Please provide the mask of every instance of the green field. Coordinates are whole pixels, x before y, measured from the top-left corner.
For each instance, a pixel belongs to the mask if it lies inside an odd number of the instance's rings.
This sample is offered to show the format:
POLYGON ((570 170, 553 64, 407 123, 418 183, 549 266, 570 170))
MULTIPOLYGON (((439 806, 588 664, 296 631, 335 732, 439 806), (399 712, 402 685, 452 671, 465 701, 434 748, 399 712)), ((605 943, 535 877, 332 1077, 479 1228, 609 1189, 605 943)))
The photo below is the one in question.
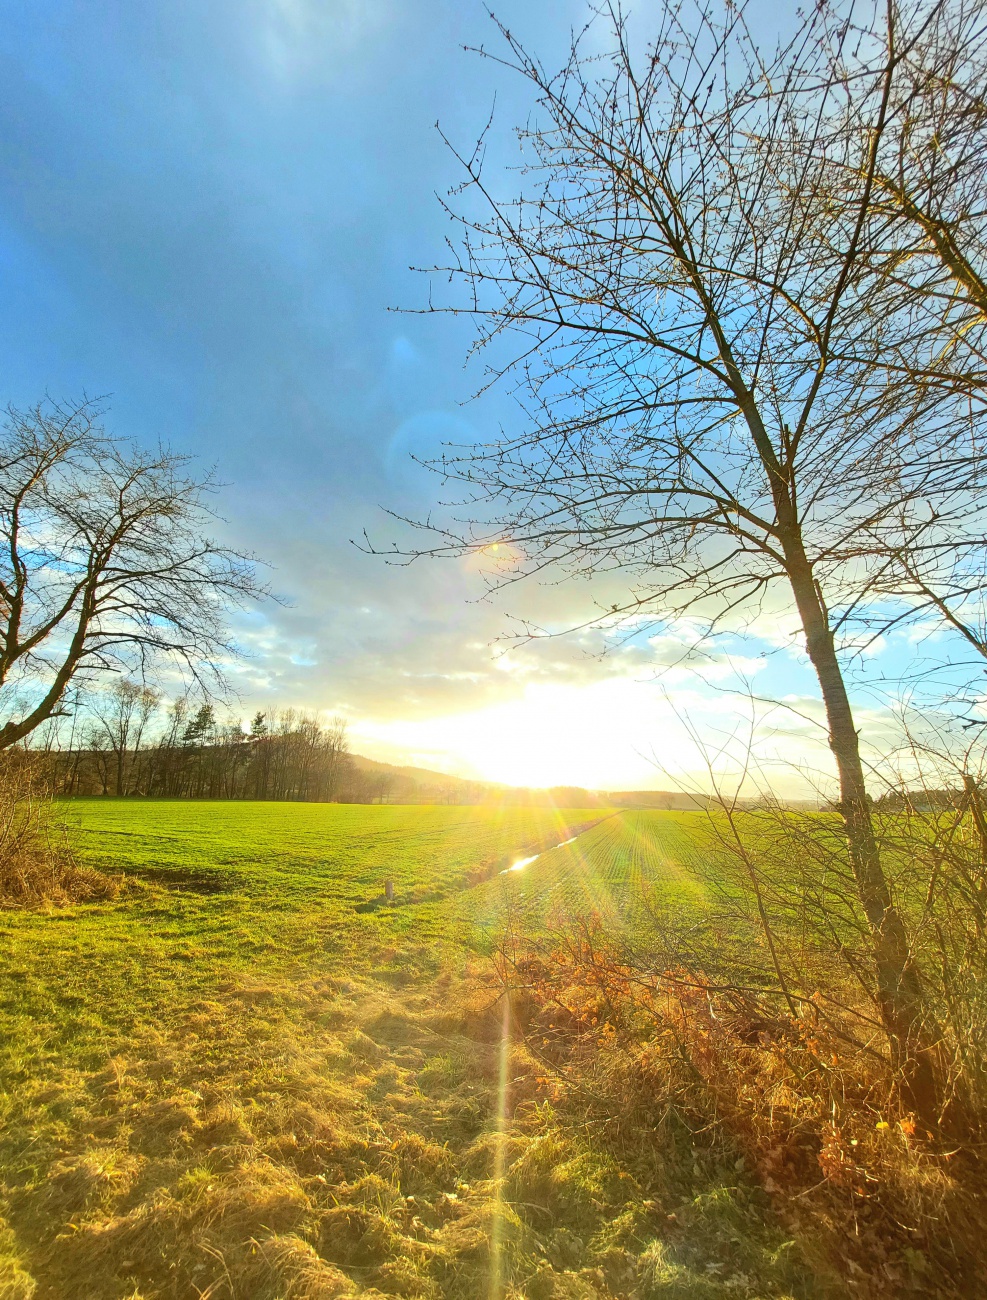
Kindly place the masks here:
POLYGON ((531 918, 547 918, 556 912, 598 915, 608 923, 622 925, 635 920, 642 901, 659 906, 695 910, 706 900, 704 833, 709 820, 700 812, 626 812, 606 815, 574 841, 549 850, 533 864, 470 892, 462 901, 463 908, 483 923, 490 914, 496 915, 503 908, 505 894, 531 918))
POLYGON ((535 925, 562 906, 630 924, 643 888, 680 910, 700 905, 705 893, 696 847, 697 814, 600 812, 92 800, 62 804, 62 814, 83 860, 127 879, 116 901, 35 913, 0 913, 4 950, 0 982, 0 1054, 4 1232, 0 1242, 0 1297, 39 1300, 283 1300, 342 1296, 654 1298, 808 1294, 783 1239, 764 1219, 755 1188, 689 1149, 673 1165, 668 1150, 570 1126, 524 1044, 507 1042, 486 956, 506 908, 519 901, 535 925), (515 859, 550 850, 519 872, 507 871, 515 859), (385 878, 394 881, 394 905, 380 905, 385 878))

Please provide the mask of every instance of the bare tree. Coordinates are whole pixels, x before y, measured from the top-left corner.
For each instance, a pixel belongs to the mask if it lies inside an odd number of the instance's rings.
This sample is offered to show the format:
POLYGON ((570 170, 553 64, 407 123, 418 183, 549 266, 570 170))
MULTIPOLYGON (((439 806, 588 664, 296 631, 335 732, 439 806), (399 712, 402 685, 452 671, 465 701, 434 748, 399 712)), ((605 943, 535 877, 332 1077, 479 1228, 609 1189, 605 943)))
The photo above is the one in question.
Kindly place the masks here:
POLYGON ((332 801, 338 798, 344 775, 346 774, 349 750, 346 719, 336 715, 322 731, 321 736, 322 762, 321 767, 322 773, 319 785, 319 800, 332 801))
MULTIPOLYGON (((954 387, 982 409, 987 393, 987 204, 983 202, 987 160, 987 14, 983 4, 924 0, 911 6, 888 4, 879 23, 863 4, 853 5, 838 30, 830 13, 824 36, 828 77, 846 110, 835 122, 836 147, 826 148, 832 164, 831 191, 838 195, 855 184, 844 139, 859 132, 873 109, 877 67, 896 65, 888 90, 887 122, 875 143, 874 190, 863 227, 861 277, 870 277, 869 291, 880 311, 909 312, 912 327, 889 362, 916 381, 954 387), (846 58, 843 50, 851 37, 854 49, 866 48, 865 75, 861 75, 861 57, 846 58)), ((980 655, 987 656, 987 616, 983 600, 987 547, 979 505, 968 496, 976 477, 968 485, 958 481, 953 507, 966 502, 971 526, 942 526, 934 508, 902 517, 884 539, 888 554, 887 587, 908 596, 910 606, 936 616, 980 655)))
POLYGON ((115 792, 118 797, 128 793, 127 778, 127 759, 139 753, 146 728, 161 701, 161 694, 152 688, 128 679, 116 681, 110 690, 98 694, 91 707, 93 714, 102 728, 115 760, 115 792))
POLYGON ((335 717, 324 726, 316 716, 301 714, 290 708, 269 715, 257 714, 251 726, 252 761, 244 777, 253 797, 262 799, 328 801, 338 798, 343 780, 348 773, 348 747, 345 718, 335 717))
POLYGON ((936 1112, 935 1027, 927 1023, 921 979, 879 850, 845 673, 849 637, 890 595, 899 603, 879 614, 885 627, 918 612, 891 578, 890 546, 919 533, 944 562, 957 553, 955 539, 983 536, 982 365, 973 344, 943 356, 956 331, 945 313, 926 310, 924 285, 896 287, 876 272, 868 235, 883 188, 880 153, 904 61, 923 37, 929 12, 893 39, 885 58, 857 58, 853 125, 832 68, 831 33, 814 14, 780 55, 767 64, 744 28, 740 8, 700 4, 664 8, 656 41, 635 57, 624 19, 613 12, 612 55, 584 61, 577 40, 567 65, 553 76, 503 28, 503 63, 529 81, 539 104, 534 123, 519 133, 527 164, 520 194, 505 199, 483 171, 484 144, 461 159, 467 178, 454 210, 463 234, 447 272, 469 292, 450 309, 474 314, 493 378, 514 375, 527 418, 521 431, 488 446, 451 450, 434 468, 467 486, 468 516, 415 554, 458 554, 497 544, 509 579, 553 565, 575 573, 626 575, 630 596, 600 612, 604 617, 701 624, 706 634, 745 624, 777 590, 794 606, 823 696, 853 877, 871 938, 878 1003, 908 1092, 929 1123, 936 1112))
POLYGON ((92 722, 83 731, 82 744, 95 772, 100 789, 100 794, 104 796, 109 795, 110 777, 110 746, 106 729, 98 723, 92 722))
MULTIPOLYGON (((819 188, 802 196, 804 202, 818 205, 815 224, 831 258, 847 243, 847 220, 861 227, 854 276, 873 313, 900 323, 885 335, 886 349, 877 367, 899 405, 901 385, 934 390, 947 410, 950 398, 968 402, 981 418, 987 386, 987 132, 987 11, 981 3, 922 0, 906 7, 891 1, 856 0, 819 8, 805 34, 814 42, 812 56, 793 60, 787 50, 764 79, 765 93, 785 96, 786 123, 792 154, 814 153, 823 167, 819 188), (872 180, 866 206, 856 204, 861 178, 860 139, 869 140, 872 180), (817 110, 822 87, 830 103, 823 123, 817 110)), ((864 620, 883 632, 892 621, 931 616, 987 657, 987 613, 984 602, 987 550, 976 457, 947 464, 923 509, 911 508, 873 519, 875 553, 883 557, 867 594, 899 599, 893 615, 879 606, 866 611, 864 620)))
POLYGON ((0 439, 0 702, 4 716, 0 730, 0 749, 14 745, 61 709, 69 683, 83 684, 109 669, 143 675, 168 663, 208 690, 222 684, 222 664, 233 652, 226 629, 227 610, 260 593, 250 558, 209 539, 207 497, 215 485, 211 474, 196 473, 188 457, 164 450, 147 451, 107 435, 98 423, 98 410, 89 402, 67 408, 46 402, 25 413, 11 409, 0 439))

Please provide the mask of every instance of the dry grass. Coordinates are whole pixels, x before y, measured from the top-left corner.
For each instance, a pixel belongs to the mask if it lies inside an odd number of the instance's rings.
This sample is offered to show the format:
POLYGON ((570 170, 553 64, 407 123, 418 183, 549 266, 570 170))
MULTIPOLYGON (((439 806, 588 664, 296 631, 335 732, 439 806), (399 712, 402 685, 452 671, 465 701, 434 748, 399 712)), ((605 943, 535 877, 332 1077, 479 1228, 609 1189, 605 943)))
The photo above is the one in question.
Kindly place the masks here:
POLYGON ((19 1152, 7 1136, 8 1178, 6 1207, 20 1250, 6 1261, 4 1300, 317 1300, 332 1297, 414 1297, 420 1300, 611 1300, 632 1295, 651 1300, 697 1295, 706 1300, 816 1294, 793 1283, 799 1270, 769 1262, 785 1238, 764 1233, 762 1206, 730 1198, 724 1214, 702 1157, 651 1136, 650 1148, 582 1130, 548 1100, 552 1089, 524 1045, 501 1040, 502 1016, 484 981, 469 973, 401 993, 370 978, 286 983, 239 982, 193 1007, 181 1028, 144 1035, 93 1072, 58 1070, 20 1102, 19 1152), (758 1264, 746 1275, 729 1240, 738 1227, 764 1239, 745 1247, 758 1264), (507 1078, 510 1092, 498 1111, 498 1081, 507 1078), (35 1161, 39 1144, 48 1154, 43 1167, 35 1161))
POLYGON ((861 1021, 827 1012, 809 1002, 794 1016, 773 998, 726 986, 697 969, 650 967, 592 925, 560 922, 552 941, 515 945, 500 955, 500 980, 513 999, 519 1025, 554 1089, 557 1103, 590 1124, 618 1116, 625 1133, 643 1142, 669 1124, 677 1124, 729 1162, 752 1174, 819 1273, 854 1296, 881 1297, 916 1294, 957 1299, 987 1292, 987 1246, 981 1228, 987 1195, 974 1144, 944 1149, 920 1141, 913 1118, 902 1109, 892 1070, 882 1055, 860 1040, 861 1021))
POLYGON ((54 815, 45 762, 41 757, 13 750, 0 755, 0 907, 33 907, 110 899, 118 894, 123 881, 78 862, 59 823, 54 815))
MULTIPOLYGON (((23 1275, 38 1278, 37 1296, 81 1297, 313 1297, 371 1294, 375 1275, 403 1263, 408 1287, 388 1294, 430 1294, 423 1268, 435 1253, 430 1232, 422 1236, 400 1182, 405 1164, 414 1172, 405 1182, 426 1200, 455 1189, 457 1172, 444 1144, 405 1131, 418 1108, 410 1077, 426 1061, 421 1048, 408 1044, 396 1065, 386 1037, 400 1023, 414 1040, 427 1033, 402 1010, 382 1003, 382 990, 355 985, 342 992, 321 981, 294 987, 249 981, 193 1008, 181 1031, 146 1036, 93 1075, 58 1074, 33 1099, 35 1124, 25 1125, 50 1146, 53 1158, 43 1178, 10 1192, 10 1216, 29 1247, 19 1262, 23 1275), (361 1031, 361 1022, 376 1030, 376 1040, 361 1031), (57 1115, 72 1114, 71 1123, 59 1126, 57 1115)), ((441 1130, 452 1099, 447 1097, 431 1123, 441 1130)))

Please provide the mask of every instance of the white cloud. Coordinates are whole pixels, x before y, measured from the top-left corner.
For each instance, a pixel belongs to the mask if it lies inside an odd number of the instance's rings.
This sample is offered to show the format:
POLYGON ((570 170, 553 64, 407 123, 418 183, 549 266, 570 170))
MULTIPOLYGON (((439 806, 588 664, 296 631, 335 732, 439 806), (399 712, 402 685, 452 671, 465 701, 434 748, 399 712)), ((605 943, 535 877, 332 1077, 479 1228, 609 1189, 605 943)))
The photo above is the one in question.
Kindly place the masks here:
POLYGON ((318 0, 255 0, 253 7, 253 23, 259 48, 270 70, 280 78, 293 79, 316 72, 324 74, 336 68, 346 59, 350 59, 365 42, 384 27, 392 15, 392 6, 384 0, 333 0, 328 4, 318 0))

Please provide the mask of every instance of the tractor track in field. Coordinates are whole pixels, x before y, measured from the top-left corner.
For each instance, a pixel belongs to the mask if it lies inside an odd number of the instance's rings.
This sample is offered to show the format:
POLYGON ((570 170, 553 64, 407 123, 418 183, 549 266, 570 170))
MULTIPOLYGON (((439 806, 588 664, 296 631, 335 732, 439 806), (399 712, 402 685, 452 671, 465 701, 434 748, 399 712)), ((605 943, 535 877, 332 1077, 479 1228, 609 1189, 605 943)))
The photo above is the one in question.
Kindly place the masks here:
POLYGON ((502 876, 522 870, 544 856, 560 848, 566 847, 576 842, 581 838, 607 821, 622 815, 624 810, 617 810, 587 826, 568 839, 532 855, 520 858, 509 866, 499 871, 498 875, 502 876))

